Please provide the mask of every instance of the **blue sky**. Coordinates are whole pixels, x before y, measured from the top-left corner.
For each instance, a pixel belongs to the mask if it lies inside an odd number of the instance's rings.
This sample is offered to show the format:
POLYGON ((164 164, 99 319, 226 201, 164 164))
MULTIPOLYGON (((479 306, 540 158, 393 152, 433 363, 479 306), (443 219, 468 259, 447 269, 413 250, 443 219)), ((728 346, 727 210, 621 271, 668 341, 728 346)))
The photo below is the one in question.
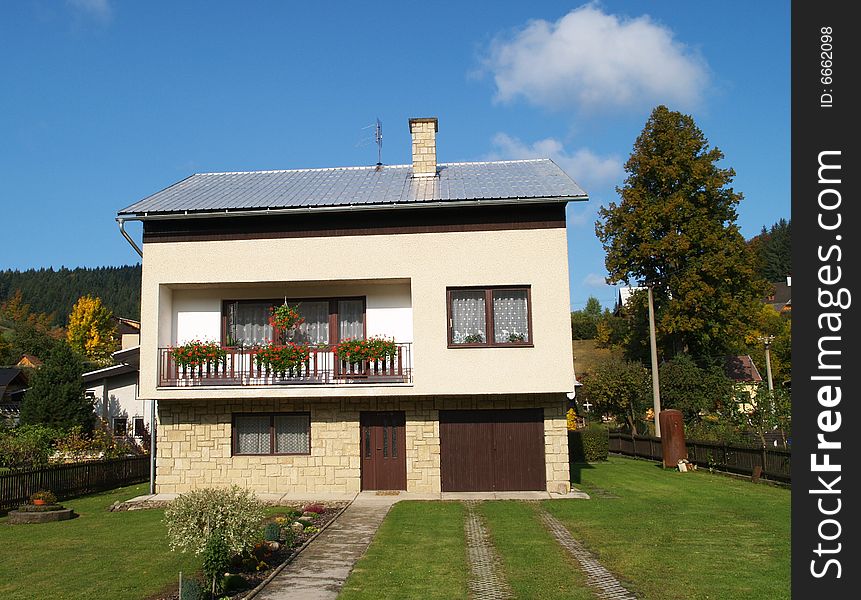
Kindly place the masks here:
POLYGON ((568 207, 568 222, 572 308, 581 308, 590 294, 611 305, 615 291, 603 283, 603 251, 593 231, 598 206, 618 199, 614 189, 624 178, 622 167, 653 106, 661 103, 693 115, 711 143, 721 148, 737 174, 734 187, 746 196, 739 208, 739 224, 746 238, 790 213, 789 2, 692 3, 688 1, 571 3, 547 2, 428 3, 142 2, 111 0, 24 0, 5 4, 0 25, 0 215, 0 268, 119 265, 136 262, 137 256, 116 231, 115 211, 196 172, 363 165, 377 162, 369 126, 379 116, 384 129, 383 163, 409 163, 409 116, 439 116, 438 157, 443 162, 550 155, 591 194, 591 203, 568 207))

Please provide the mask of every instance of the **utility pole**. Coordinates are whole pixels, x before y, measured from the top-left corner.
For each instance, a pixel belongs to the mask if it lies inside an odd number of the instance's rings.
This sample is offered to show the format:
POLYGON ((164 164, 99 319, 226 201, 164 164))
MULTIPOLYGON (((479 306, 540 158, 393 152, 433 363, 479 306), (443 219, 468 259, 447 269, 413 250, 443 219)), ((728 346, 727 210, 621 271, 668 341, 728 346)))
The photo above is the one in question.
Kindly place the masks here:
POLYGON ((649 326, 651 358, 652 381, 653 397, 653 407, 655 426, 655 436, 659 438, 661 437, 659 418, 659 414, 661 410, 659 381, 657 351, 656 345, 655 323, 653 293, 653 287, 650 283, 647 287, 648 292, 649 326))
POLYGON ((768 387, 769 391, 773 391, 773 384, 771 364, 770 357, 770 346, 775 336, 767 335, 769 336, 761 336, 760 339, 764 344, 765 348, 765 354, 767 374, 767 379, 768 387))

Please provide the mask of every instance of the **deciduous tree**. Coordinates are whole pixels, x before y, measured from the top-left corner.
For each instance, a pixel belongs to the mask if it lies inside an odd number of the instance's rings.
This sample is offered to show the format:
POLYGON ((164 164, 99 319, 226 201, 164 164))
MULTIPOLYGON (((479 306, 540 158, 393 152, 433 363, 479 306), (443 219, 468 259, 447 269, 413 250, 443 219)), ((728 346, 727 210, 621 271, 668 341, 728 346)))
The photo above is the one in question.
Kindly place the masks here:
POLYGON ((719 149, 710 147, 708 141, 690 116, 659 106, 653 112, 637 140, 625 168, 627 175, 624 186, 616 189, 622 200, 600 209, 596 232, 607 253, 605 261, 609 282, 643 282, 654 286, 658 337, 665 356, 686 350, 697 356, 719 356, 727 353, 746 329, 742 320, 748 306, 765 293, 765 283, 757 276, 755 262, 736 224, 736 208, 742 197, 730 187, 735 172, 717 165, 725 157, 719 149))
POLYGON ((113 320, 111 311, 104 306, 100 298, 87 295, 81 297, 75 305, 69 317, 69 322, 67 330, 67 339, 72 349, 89 359, 97 361, 106 361, 110 359, 110 353, 116 349, 116 326, 113 320))
POLYGON ((651 403, 651 380, 649 374, 640 364, 617 359, 609 359, 598 366, 583 382, 583 395, 594 404, 596 412, 614 417, 617 421, 625 423, 635 435, 642 428, 645 411, 651 403))

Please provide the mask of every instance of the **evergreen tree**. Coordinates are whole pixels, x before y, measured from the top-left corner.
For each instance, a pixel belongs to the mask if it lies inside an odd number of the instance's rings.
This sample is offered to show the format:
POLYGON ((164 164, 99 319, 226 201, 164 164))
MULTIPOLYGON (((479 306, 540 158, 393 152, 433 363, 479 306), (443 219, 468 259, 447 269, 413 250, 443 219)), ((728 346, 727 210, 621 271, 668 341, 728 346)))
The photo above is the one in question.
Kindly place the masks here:
POLYGON ((687 351, 697 356, 720 356, 739 344, 745 328, 743 317, 750 305, 764 295, 766 287, 755 271, 755 263, 736 224, 736 208, 742 197, 730 187, 735 171, 716 166, 725 155, 718 149, 709 147, 708 141, 690 116, 659 106, 652 112, 625 166, 628 175, 622 188, 617 188, 621 201, 600 209, 596 232, 607 253, 605 261, 609 275, 608 281, 629 283, 634 280, 654 286, 658 340, 665 356, 687 351))
POLYGON ((747 243, 756 256, 761 276, 769 282, 783 282, 791 273, 791 221, 781 219, 768 229, 764 225, 760 234, 752 239, 747 243))
POLYGON ((62 429, 80 426, 86 431, 91 431, 95 422, 93 403, 84 397, 84 384, 82 379, 83 367, 81 359, 66 342, 59 341, 53 348, 42 366, 34 373, 30 388, 25 394, 21 407, 20 421, 21 425, 43 424, 62 429))

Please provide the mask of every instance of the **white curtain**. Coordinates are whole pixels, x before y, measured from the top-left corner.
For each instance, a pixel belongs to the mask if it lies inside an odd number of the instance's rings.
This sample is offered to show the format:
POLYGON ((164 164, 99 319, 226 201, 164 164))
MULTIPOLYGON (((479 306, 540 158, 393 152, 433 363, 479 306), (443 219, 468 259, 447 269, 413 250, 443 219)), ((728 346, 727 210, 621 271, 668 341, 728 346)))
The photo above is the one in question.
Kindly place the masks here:
POLYGON ((348 339, 364 339, 363 304, 361 300, 341 300, 338 302, 339 324, 339 339, 343 340, 348 339))
POLYGON ((269 324, 270 310, 271 304, 267 302, 235 302, 229 305, 228 316, 228 327, 229 337, 227 341, 229 345, 240 345, 249 346, 277 342, 273 340, 274 330, 269 324))
POLYGON ((298 304, 299 312, 304 321, 299 325, 298 330, 294 335, 294 341, 312 344, 329 344, 329 301, 305 301, 298 304))
POLYGON ((275 417, 275 453, 310 454, 309 441, 310 418, 306 415, 280 415, 275 417))
POLYGON ((529 342, 527 295, 526 291, 499 290, 493 292, 493 307, 494 339, 495 343, 529 342))
POLYGON ((237 447, 237 454, 270 454, 270 433, 269 429, 270 421, 270 416, 240 416, 235 419, 237 447))
POLYGON ((485 296, 485 291, 451 291, 452 342, 456 344, 469 343, 487 343, 486 325, 485 296))

